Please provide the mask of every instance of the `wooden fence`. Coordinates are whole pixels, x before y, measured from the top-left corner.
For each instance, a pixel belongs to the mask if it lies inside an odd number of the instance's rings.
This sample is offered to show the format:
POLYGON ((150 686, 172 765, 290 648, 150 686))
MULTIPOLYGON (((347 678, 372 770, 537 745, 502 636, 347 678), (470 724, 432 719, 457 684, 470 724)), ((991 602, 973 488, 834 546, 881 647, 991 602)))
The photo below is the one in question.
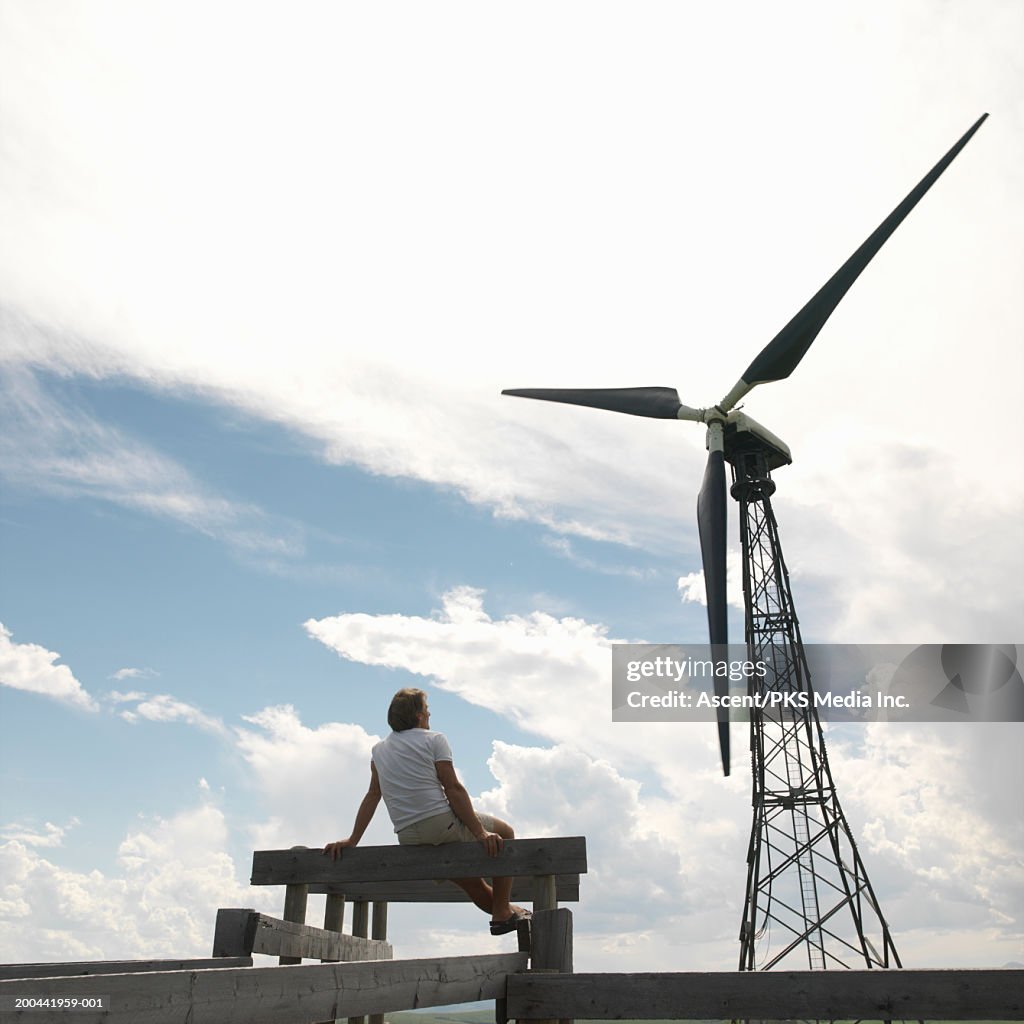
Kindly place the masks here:
POLYGON ((495 999, 497 1021, 570 1021, 574 1019, 808 1019, 1024 1021, 1024 970, 983 970, 573 974, 573 914, 557 905, 558 899, 579 899, 579 874, 587 870, 584 839, 511 840, 497 860, 486 858, 477 843, 436 847, 355 848, 335 862, 312 850, 267 851, 254 854, 253 883, 286 886, 282 920, 248 909, 219 910, 212 959, 9 965, 0 969, 0 1024, 22 1020, 36 1024, 300 1024, 368 1017, 375 1024, 391 1011, 495 999), (388 902, 442 902, 467 898, 456 886, 438 886, 432 880, 494 875, 516 876, 516 893, 534 898, 533 928, 520 930, 518 953, 394 961, 386 935, 388 902), (17 1005, 17 1000, 102 999, 103 1009, 68 1011, 17 1005), (305 923, 306 896, 311 892, 327 893, 324 928, 305 923), (268 954, 301 962, 275 967, 252 967, 252 954, 268 954), (352 934, 342 934, 346 900, 352 905, 352 934), (301 964, 303 958, 320 959, 320 964, 301 964))
POLYGON ((218 910, 212 959, 173 961, 131 961, 52 965, 10 965, 0 969, 0 1024, 15 1021, 112 1024, 307 1024, 347 1018, 353 1024, 368 1015, 370 1024, 382 1024, 385 1012, 490 999, 503 1006, 509 976, 528 968, 571 972, 571 914, 556 907, 558 899, 578 900, 580 873, 586 871, 585 839, 509 840, 498 858, 488 858, 476 842, 439 847, 361 847, 348 850, 335 862, 317 850, 257 851, 253 863, 253 884, 286 886, 282 919, 247 909, 218 910), (514 877, 513 897, 534 901, 537 949, 530 958, 531 929, 520 927, 518 953, 394 961, 392 946, 386 939, 389 902, 452 902, 469 898, 455 885, 438 885, 434 880, 495 875, 514 877), (324 928, 305 923, 308 893, 327 893, 324 928), (104 1000, 98 1009, 55 1010, 53 1000, 104 1000), (284 967, 253 967, 252 954, 276 955, 284 967), (351 934, 342 933, 347 902, 352 908, 351 934), (321 964, 303 965, 302 959, 319 959, 321 964))

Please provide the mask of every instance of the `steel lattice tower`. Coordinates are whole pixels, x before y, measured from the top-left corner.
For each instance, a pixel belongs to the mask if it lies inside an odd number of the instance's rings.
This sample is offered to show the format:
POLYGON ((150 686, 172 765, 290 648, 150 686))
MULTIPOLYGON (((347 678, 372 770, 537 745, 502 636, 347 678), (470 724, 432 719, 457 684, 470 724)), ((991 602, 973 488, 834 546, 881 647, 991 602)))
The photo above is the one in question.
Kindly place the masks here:
MULTIPOLYGON (((751 709, 751 746, 753 822, 747 856, 748 874, 741 934, 740 970, 772 969, 785 960, 796 969, 902 966, 835 790, 817 710, 808 695, 808 708, 751 709)), ((732 466, 732 496, 739 502, 748 659, 767 665, 767 677, 751 679, 751 693, 812 694, 811 682, 770 497, 775 490, 764 448, 749 444, 725 454, 732 466)))

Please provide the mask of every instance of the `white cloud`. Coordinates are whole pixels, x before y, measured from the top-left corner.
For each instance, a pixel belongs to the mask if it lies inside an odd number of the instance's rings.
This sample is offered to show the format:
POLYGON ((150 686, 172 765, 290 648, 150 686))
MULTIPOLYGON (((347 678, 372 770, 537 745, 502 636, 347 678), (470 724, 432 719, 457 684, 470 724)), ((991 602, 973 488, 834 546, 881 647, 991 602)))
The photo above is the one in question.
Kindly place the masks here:
POLYGON ((0 684, 16 689, 48 696, 74 707, 90 711, 98 711, 98 704, 85 690, 67 666, 54 664, 61 655, 34 643, 18 643, 13 640, 12 633, 0 623, 0 684))
MULTIPOLYGON (((833 743, 834 771, 847 813, 859 823, 862 851, 887 889, 896 891, 897 909, 888 913, 915 942, 928 943, 928 932, 975 926, 991 943, 984 953, 991 964, 994 949, 1003 949, 1003 959, 1019 958, 1024 912, 1024 864, 1019 853, 1024 837, 1024 807, 1018 785, 1024 765, 1015 725, 941 726, 874 724, 865 727, 859 749, 844 741, 833 743)), ((964 951, 972 965, 979 951, 964 951)))
MULTIPOLYGON (((243 719, 257 728, 236 728, 236 746, 266 806, 266 816, 252 827, 251 839, 254 849, 277 849, 300 845, 314 847, 347 836, 369 781, 370 750, 379 737, 367 733, 358 725, 330 722, 314 728, 303 725, 295 709, 288 705, 266 708, 243 719)), ((393 841, 392 829, 381 812, 364 841, 386 843, 393 841)))
POLYGON ((653 921, 664 925, 670 917, 685 915, 702 902, 701 892, 687 888, 678 848, 646 826, 640 783, 623 775, 608 761, 593 759, 577 749, 562 745, 549 749, 529 748, 496 742, 488 766, 499 784, 479 797, 484 808, 496 807, 500 817, 508 817, 524 835, 585 835, 588 840, 588 873, 583 885, 589 918, 596 933, 645 930, 653 921))
POLYGON ((13 837, 0 845, 0 958, 9 962, 207 956, 212 942, 216 911, 218 907, 253 906, 272 912, 269 893, 238 884, 236 867, 225 850, 228 836, 224 813, 207 803, 165 819, 156 819, 126 836, 119 846, 117 873, 71 871, 42 856, 34 846, 13 837))
POLYGON ((144 694, 117 694, 117 702, 141 701, 132 709, 119 712, 119 716, 126 721, 134 723, 141 719, 156 722, 181 722, 204 730, 223 737, 229 735, 221 719, 206 714, 201 709, 166 694, 149 697, 144 694))
MULTIPOLYGON (((743 612, 744 608, 742 582, 742 554, 734 549, 727 549, 727 599, 729 605, 743 612)), ((679 578, 677 582, 677 589, 683 601, 697 603, 706 606, 707 603, 703 569, 679 578)))
POLYGON ((479 706, 504 710, 516 724, 548 739, 561 739, 567 728, 574 728, 581 696, 589 690, 588 698, 607 702, 605 673, 610 659, 610 643, 604 627, 568 617, 556 618, 539 610, 524 616, 512 615, 503 620, 492 620, 483 607, 483 591, 463 585, 444 593, 441 608, 433 618, 397 615, 346 614, 303 623, 308 633, 344 657, 359 662, 402 669, 435 679, 440 686, 479 706))
POLYGON ((125 667, 114 672, 109 678, 119 681, 130 679, 153 678, 159 675, 155 670, 148 668, 125 667))
POLYGON ((431 679, 434 684, 473 704, 502 714, 521 728, 553 743, 569 743, 596 757, 609 758, 622 769, 659 766, 682 755, 689 771, 712 770, 714 728, 688 730, 688 742, 682 752, 672 730, 652 730, 638 748, 628 723, 613 724, 608 720, 611 703, 610 667, 612 642, 605 626, 574 617, 556 617, 540 610, 493 620, 484 609, 482 590, 464 585, 445 592, 435 616, 345 614, 303 623, 307 632, 345 658, 367 664, 401 669, 431 679), (581 715, 586 711, 586 728, 581 730, 581 715))
POLYGON ((148 694, 143 691, 129 691, 125 692, 113 690, 106 693, 106 699, 116 704, 138 702, 147 698, 148 694))
POLYGON ((66 825, 60 826, 45 821, 42 831, 35 827, 16 824, 0 827, 0 838, 6 841, 16 841, 32 847, 57 847, 62 846, 66 835, 69 830, 80 823, 79 819, 73 817, 66 825))

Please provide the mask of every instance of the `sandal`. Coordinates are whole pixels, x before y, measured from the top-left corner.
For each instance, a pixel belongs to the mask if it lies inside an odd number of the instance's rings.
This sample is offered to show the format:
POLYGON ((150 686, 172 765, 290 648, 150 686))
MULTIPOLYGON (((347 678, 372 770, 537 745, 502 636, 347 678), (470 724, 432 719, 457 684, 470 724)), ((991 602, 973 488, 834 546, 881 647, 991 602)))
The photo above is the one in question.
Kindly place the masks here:
POLYGON ((518 910, 513 912, 511 916, 505 920, 500 922, 491 921, 490 926, 490 933, 495 936, 507 934, 515 930, 520 923, 531 920, 532 916, 531 912, 526 910, 518 910))

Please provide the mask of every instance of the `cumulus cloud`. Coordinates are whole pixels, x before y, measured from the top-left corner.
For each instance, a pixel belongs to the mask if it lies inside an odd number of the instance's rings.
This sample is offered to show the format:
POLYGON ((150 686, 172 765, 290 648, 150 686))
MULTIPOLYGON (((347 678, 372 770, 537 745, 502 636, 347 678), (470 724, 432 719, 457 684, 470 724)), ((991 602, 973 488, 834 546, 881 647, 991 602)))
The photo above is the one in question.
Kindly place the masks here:
POLYGON ((561 739, 569 723, 574 722, 582 693, 589 689, 592 700, 611 696, 592 684, 604 684, 611 642, 604 627, 571 617, 557 618, 540 610, 495 621, 484 610, 482 590, 462 585, 446 592, 434 617, 353 613, 303 623, 307 633, 345 658, 367 664, 398 668, 437 680, 438 685, 479 706, 503 710, 521 727, 549 739, 561 739))
POLYGON ((13 836, 0 844, 0 956, 8 962, 208 956, 218 906, 255 906, 274 913, 266 893, 239 884, 235 865, 226 851, 228 832, 223 812, 206 803, 167 819, 155 819, 127 835, 119 846, 115 873, 73 871, 40 854, 38 845, 13 836))
POLYGON ((54 664, 61 655, 34 643, 19 643, 14 641, 12 633, 0 622, 0 684, 16 689, 48 696, 68 705, 88 711, 98 711, 99 705, 86 691, 67 666, 54 664))
POLYGON ((434 684, 475 705, 500 713, 528 732, 554 743, 567 742, 598 757, 609 757, 624 769, 639 766, 661 770, 670 758, 683 758, 689 770, 700 771, 703 757, 706 769, 712 766, 713 729, 691 729, 681 750, 671 731, 649 730, 643 744, 636 744, 628 724, 609 722, 611 699, 610 671, 612 638, 603 624, 536 611, 493 619, 485 610, 482 590, 461 585, 442 594, 440 607, 432 617, 351 613, 303 623, 308 634, 350 660, 404 670, 431 679, 434 684), (581 709, 593 709, 585 728, 581 728, 581 709))
POLYGON ((563 745, 547 749, 518 746, 496 741, 488 766, 498 785, 480 795, 481 806, 497 808, 499 815, 515 822, 522 835, 587 835, 589 871, 583 885, 597 933, 642 930, 655 920, 664 925, 675 914, 687 914, 700 900, 699 891, 687 888, 678 850, 646 825, 639 782, 620 773, 610 762, 590 757, 579 750, 563 745))
MULTIPOLYGON (((738 550, 731 548, 727 550, 727 597, 729 605, 743 612, 744 606, 742 583, 742 555, 738 550)), ((680 577, 677 581, 677 589, 683 601, 698 603, 706 606, 707 602, 703 570, 680 577)))
MULTIPOLYGON (((293 706, 272 706, 242 718, 253 728, 235 728, 235 744, 266 807, 265 817, 253 826, 251 838, 255 849, 279 849, 296 845, 319 846, 347 835, 369 781, 370 750, 380 737, 367 733, 359 725, 330 722, 314 728, 304 725, 293 706)), ((388 843, 394 838, 383 812, 371 826, 366 842, 388 843)))
POLYGON ((1024 769, 1024 756, 1014 738, 1015 726, 985 723, 969 727, 877 724, 866 725, 858 747, 841 731, 833 747, 834 771, 846 809, 858 827, 862 847, 876 875, 896 901, 889 915, 914 942, 927 945, 936 930, 953 932, 973 925, 988 936, 987 962, 992 963, 993 950, 1002 950, 1007 960, 1018 955, 1024 928, 1024 863, 1019 853, 1024 837, 1024 806, 1016 782, 1024 769))

